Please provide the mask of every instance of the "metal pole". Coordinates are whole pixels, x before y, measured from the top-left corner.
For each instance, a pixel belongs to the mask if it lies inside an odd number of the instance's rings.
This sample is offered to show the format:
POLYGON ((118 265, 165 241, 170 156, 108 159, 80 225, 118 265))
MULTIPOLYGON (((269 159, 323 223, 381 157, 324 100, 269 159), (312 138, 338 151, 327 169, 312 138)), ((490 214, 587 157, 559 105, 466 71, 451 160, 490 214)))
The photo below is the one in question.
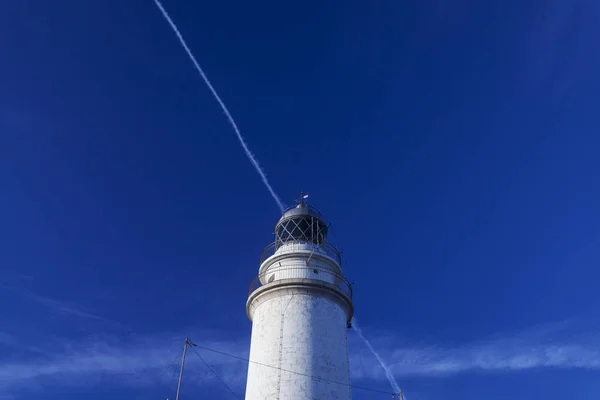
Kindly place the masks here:
POLYGON ((177 389, 176 396, 175 400, 179 400, 179 396, 181 387, 183 373, 186 355, 188 345, 189 341, 189 332, 186 336, 183 353, 181 365, 180 370, 180 374, 179 376, 177 389))

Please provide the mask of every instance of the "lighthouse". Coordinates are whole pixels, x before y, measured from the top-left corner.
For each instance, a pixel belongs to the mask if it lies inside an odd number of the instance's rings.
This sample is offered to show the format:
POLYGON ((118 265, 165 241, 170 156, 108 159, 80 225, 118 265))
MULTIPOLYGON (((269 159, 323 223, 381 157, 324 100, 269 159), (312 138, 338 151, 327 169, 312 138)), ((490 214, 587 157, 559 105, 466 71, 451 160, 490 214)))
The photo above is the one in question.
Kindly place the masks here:
POLYGON ((284 211, 275 228, 275 242, 268 246, 262 254, 257 278, 250 286, 246 309, 248 317, 252 322, 251 348, 245 400, 290 400, 323 399, 350 400, 351 396, 347 333, 353 315, 352 292, 351 286, 343 275, 340 253, 326 241, 329 225, 318 211, 306 203, 306 196, 302 195, 296 205, 284 211))

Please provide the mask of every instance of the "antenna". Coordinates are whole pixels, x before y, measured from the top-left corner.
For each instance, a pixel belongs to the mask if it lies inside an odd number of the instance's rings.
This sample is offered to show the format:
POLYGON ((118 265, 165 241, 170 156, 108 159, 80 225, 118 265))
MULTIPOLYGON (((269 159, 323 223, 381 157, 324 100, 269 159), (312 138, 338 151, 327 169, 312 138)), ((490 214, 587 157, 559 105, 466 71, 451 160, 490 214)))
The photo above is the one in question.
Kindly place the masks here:
POLYGON ((176 396, 175 400, 179 400, 180 391, 181 387, 184 368, 187 349, 188 345, 190 345, 191 344, 189 340, 189 331, 188 333, 185 340, 182 359, 179 376, 177 389, 176 396))

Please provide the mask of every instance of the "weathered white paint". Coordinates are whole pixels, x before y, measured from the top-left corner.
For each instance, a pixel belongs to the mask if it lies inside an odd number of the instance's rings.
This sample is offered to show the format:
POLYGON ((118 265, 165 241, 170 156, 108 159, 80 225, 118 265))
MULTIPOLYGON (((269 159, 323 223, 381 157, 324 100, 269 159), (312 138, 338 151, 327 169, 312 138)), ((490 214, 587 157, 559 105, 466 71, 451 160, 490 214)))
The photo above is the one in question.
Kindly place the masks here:
POLYGON ((250 356, 246 394, 246 400, 287 400, 325 399, 350 400, 351 396, 347 342, 347 324, 352 315, 353 311, 348 289, 341 277, 341 269, 335 260, 309 245, 282 248, 260 266, 260 275, 263 286, 253 292, 248 299, 247 312, 253 323, 250 356))
POLYGON ((245 400, 279 399, 283 400, 328 399, 351 400, 351 388, 340 383, 350 384, 346 331, 347 313, 340 305, 327 295, 320 295, 315 292, 302 288, 296 289, 273 289, 280 293, 276 295, 266 294, 269 298, 256 307, 252 315, 253 323, 250 359, 255 362, 271 366, 281 366, 281 370, 250 362, 245 400), (334 383, 316 380, 308 376, 314 376, 338 383, 334 383), (291 373, 286 371, 298 372, 307 376, 291 373))

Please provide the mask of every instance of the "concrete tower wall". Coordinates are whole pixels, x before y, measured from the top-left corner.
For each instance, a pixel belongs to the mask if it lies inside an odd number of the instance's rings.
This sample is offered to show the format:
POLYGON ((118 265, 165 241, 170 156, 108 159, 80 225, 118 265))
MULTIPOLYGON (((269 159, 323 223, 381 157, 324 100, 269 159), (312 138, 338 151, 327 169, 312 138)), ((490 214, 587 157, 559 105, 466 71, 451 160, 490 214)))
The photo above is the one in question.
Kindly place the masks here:
POLYGON ((334 293, 299 285, 272 289, 254 299, 250 317, 253 323, 250 357, 253 362, 249 366, 246 394, 246 400, 288 400, 325 399, 351 400, 351 387, 315 379, 309 376, 321 377, 333 381, 350 385, 347 345, 347 323, 348 313, 347 304, 334 293), (258 363, 282 368, 278 369, 259 365, 258 363), (298 372, 307 376, 291 373, 286 371, 298 372))

